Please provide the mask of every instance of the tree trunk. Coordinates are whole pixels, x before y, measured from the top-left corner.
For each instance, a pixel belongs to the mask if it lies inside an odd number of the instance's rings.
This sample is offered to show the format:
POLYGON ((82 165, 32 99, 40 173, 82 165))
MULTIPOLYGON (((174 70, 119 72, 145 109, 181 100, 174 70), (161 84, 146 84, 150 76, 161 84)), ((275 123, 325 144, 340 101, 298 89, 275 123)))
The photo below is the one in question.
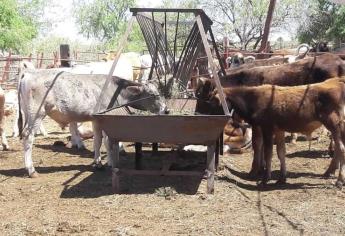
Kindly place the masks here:
POLYGON ((275 7, 276 3, 276 0, 270 0, 270 2, 266 19, 265 24, 263 36, 260 47, 259 52, 263 52, 266 48, 269 34, 271 24, 275 7))

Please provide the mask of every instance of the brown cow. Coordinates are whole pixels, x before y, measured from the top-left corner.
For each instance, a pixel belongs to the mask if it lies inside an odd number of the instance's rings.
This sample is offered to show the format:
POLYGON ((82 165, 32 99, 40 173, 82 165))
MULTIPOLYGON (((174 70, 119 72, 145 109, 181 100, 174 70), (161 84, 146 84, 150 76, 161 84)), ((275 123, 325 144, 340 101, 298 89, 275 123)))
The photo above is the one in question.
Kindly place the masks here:
POLYGON ((9 146, 6 137, 4 127, 5 123, 5 94, 2 88, 0 86, 0 133, 1 143, 4 151, 9 149, 9 146))
MULTIPOLYGON (((223 87, 244 86, 256 86, 264 84, 273 84, 283 86, 291 86, 316 83, 334 77, 345 75, 345 64, 339 56, 331 54, 324 54, 317 57, 307 58, 294 63, 275 66, 258 67, 247 69, 235 70, 225 76, 220 78, 223 87)), ((261 159, 262 140, 260 140, 260 128, 256 127, 253 127, 253 139, 254 158, 251 171, 249 172, 250 177, 256 177, 262 168, 261 163, 262 157, 261 159)), ((207 99, 210 93, 214 88, 213 81, 208 81, 203 78, 203 82, 198 84, 196 92, 196 96, 199 98, 197 106, 201 113, 207 113, 208 108, 207 99)), ((222 113, 222 109, 212 112, 217 114, 222 113)))
POLYGON ((308 84, 320 82, 333 77, 345 75, 345 64, 339 56, 332 54, 324 54, 316 57, 309 57, 293 63, 276 66, 269 66, 257 67, 246 69, 230 71, 227 75, 221 78, 221 83, 223 87, 240 86, 255 86, 265 84, 276 84, 282 86, 290 86, 308 84))
MULTIPOLYGON (((334 163, 340 162, 340 170, 336 185, 341 188, 345 180, 344 177, 345 171, 344 167, 345 161, 345 126, 344 122, 345 112, 345 77, 330 79, 324 82, 315 84, 290 87, 282 87, 274 85, 264 85, 256 87, 242 87, 228 88, 224 89, 227 103, 245 120, 254 127, 260 127, 263 135, 264 155, 266 163, 265 175, 262 183, 265 184, 271 179, 271 164, 273 144, 273 134, 275 134, 278 156, 281 163, 281 174, 278 183, 286 183, 285 150, 284 131, 307 133, 312 131, 319 127, 323 124, 331 133, 335 143, 335 152, 334 163)), ((221 105, 217 93, 213 98, 213 104, 221 105)))

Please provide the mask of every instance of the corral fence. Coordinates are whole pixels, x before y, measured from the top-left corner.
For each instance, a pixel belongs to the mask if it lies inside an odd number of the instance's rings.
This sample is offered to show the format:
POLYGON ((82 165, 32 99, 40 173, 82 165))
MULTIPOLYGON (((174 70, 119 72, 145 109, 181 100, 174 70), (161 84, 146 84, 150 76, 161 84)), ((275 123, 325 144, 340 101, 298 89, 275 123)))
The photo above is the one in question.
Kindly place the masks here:
MULTIPOLYGON (((64 60, 60 58, 60 55, 57 51, 52 53, 47 54, 41 53, 37 53, 36 55, 30 54, 26 56, 13 54, 10 52, 5 56, 0 56, 0 85, 4 88, 11 88, 16 86, 17 80, 17 75, 19 70, 20 62, 25 60, 31 62, 37 68, 54 68, 59 67, 60 62, 64 60)), ((72 54, 68 60, 74 63, 79 64, 84 64, 89 62, 98 61, 105 57, 106 53, 104 52, 77 51, 73 51, 72 54)))
MULTIPOLYGON (((60 55, 57 51, 52 53, 46 54, 42 53, 38 53, 35 55, 31 54, 26 56, 19 55, 15 55, 10 53, 6 56, 0 56, 0 84, 2 88, 6 89, 11 88, 15 88, 17 83, 17 75, 19 70, 20 62, 26 60, 32 62, 36 68, 52 68, 59 67, 60 62, 64 60, 60 58, 60 55)), ((76 51, 73 51, 71 56, 68 60, 76 64, 83 64, 95 61, 101 61, 107 54, 107 52, 76 51)), ((226 58, 235 54, 239 52, 246 56, 250 55, 259 58, 267 58, 271 56, 286 56, 292 54, 284 53, 260 53, 245 51, 234 49, 227 49, 220 53, 221 54, 221 58, 225 61, 226 58)), ((206 54, 205 56, 201 54, 197 59, 196 64, 205 68, 201 70, 199 75, 193 75, 193 77, 200 77, 209 75, 208 68, 207 63, 208 65, 206 54)), ((338 55, 345 58, 345 54, 341 54, 340 55, 338 51, 338 55)), ((314 53, 310 53, 307 55, 314 55, 314 53)), ((226 63, 223 64, 227 67, 226 63)))

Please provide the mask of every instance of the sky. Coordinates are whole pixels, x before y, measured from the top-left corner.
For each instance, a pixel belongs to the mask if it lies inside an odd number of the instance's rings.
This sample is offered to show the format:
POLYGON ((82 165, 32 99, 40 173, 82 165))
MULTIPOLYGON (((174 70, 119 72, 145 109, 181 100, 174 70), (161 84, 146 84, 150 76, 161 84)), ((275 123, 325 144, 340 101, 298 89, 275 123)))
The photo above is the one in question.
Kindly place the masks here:
MULTIPOLYGON (((50 10, 45 13, 48 17, 57 18, 53 24, 52 31, 50 31, 48 35, 52 35, 60 37, 68 38, 72 40, 78 40, 86 43, 91 41, 78 33, 78 29, 75 23, 75 19, 73 16, 72 9, 71 0, 59 0, 55 2, 56 8, 50 10), (55 14, 57 10, 60 14, 55 14)), ((162 0, 138 0, 138 7, 153 7, 158 5, 162 0)))
MULTIPOLYGON (((78 33, 78 29, 75 23, 75 18, 73 17, 71 0, 59 0, 55 2, 56 8, 49 10, 45 14, 55 20, 53 24, 52 31, 47 35, 52 35, 65 38, 68 38, 72 40, 76 40, 80 41, 84 43, 90 43, 93 41, 84 37, 78 33), (57 15, 56 12, 60 12, 57 15)), ((161 0, 138 0, 138 7, 153 7, 158 6, 161 2, 161 0)), ((270 40, 275 40, 279 37, 283 37, 284 41, 290 40, 289 33, 285 32, 280 32, 278 33, 274 33, 270 35, 270 40)), ((345 1, 345 0, 337 0, 340 1, 345 1)))

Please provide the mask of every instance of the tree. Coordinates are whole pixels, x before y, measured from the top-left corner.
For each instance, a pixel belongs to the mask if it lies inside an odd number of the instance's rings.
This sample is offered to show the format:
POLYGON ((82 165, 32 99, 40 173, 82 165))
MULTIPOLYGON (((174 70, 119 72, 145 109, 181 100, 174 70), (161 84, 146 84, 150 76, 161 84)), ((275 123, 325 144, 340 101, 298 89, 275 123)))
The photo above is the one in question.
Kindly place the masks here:
POLYGON ((121 33, 120 30, 128 17, 127 13, 129 8, 134 5, 135 0, 95 0, 88 4, 87 5, 88 0, 79 0, 76 5, 75 10, 77 20, 77 24, 79 25, 81 33, 85 36, 89 38, 94 38, 98 39, 102 41, 107 41, 111 40, 115 36, 121 33))
POLYGON ((24 47, 26 43, 33 39, 37 34, 37 28, 29 18, 21 14, 20 10, 17 6, 17 2, 12 0, 2 0, 0 7, 0 50, 8 50, 12 49, 18 52, 24 47))
POLYGON ((50 14, 44 14, 48 11, 47 10, 48 7, 50 11, 56 7, 56 2, 55 4, 53 0, 16 0, 18 9, 20 15, 25 18, 25 21, 35 26, 39 34, 44 34, 50 30, 52 26, 51 21, 53 21, 53 19, 49 19, 49 17, 53 17, 55 21, 58 17, 58 12, 54 12, 53 16, 47 16, 50 14))
POLYGON ((309 7, 310 11, 305 22, 302 21, 299 26, 298 35, 298 39, 300 42, 309 43, 318 42, 326 40, 331 40, 336 37, 344 38, 345 34, 344 30, 345 18, 345 13, 344 8, 339 5, 330 2, 326 0, 317 0, 314 4, 309 7))
MULTIPOLYGON (((75 14, 80 31, 85 37, 97 39, 104 43, 108 49, 115 49, 120 38, 126 30, 128 20, 130 15, 128 12, 129 8, 135 5, 135 0, 95 0, 91 1, 85 0, 77 0, 75 4, 75 14)), ((138 51, 142 49, 144 44, 144 39, 137 24, 135 24, 128 40, 128 44, 127 49, 130 50, 138 51)))
POLYGON ((260 52, 264 51, 266 49, 266 52, 270 52, 267 50, 271 50, 266 48, 267 46, 268 38, 270 32, 271 22, 272 24, 272 19, 276 3, 276 0, 270 0, 270 2, 266 19, 264 28, 263 37, 262 35, 261 45, 259 51, 260 52))
POLYGON ((324 0, 317 0, 313 6, 312 10, 307 17, 307 21, 299 25, 299 29, 298 38, 300 42, 304 42, 308 43, 313 44, 323 41, 332 41, 336 43, 345 40, 345 27, 344 29, 345 21, 345 6, 332 3, 328 1, 324 0))
MULTIPOLYGON (((269 4, 269 0, 229 0, 225 1, 221 0, 202 0, 203 7, 214 21, 216 26, 222 34, 231 36, 239 42, 239 46, 243 49, 247 49, 252 43, 255 50, 262 39, 267 11, 269 4)), ((302 1, 294 0, 280 0, 277 4, 273 16, 271 26, 271 32, 283 28, 287 28, 289 22, 293 22, 296 17, 296 11, 302 3, 302 1)))

